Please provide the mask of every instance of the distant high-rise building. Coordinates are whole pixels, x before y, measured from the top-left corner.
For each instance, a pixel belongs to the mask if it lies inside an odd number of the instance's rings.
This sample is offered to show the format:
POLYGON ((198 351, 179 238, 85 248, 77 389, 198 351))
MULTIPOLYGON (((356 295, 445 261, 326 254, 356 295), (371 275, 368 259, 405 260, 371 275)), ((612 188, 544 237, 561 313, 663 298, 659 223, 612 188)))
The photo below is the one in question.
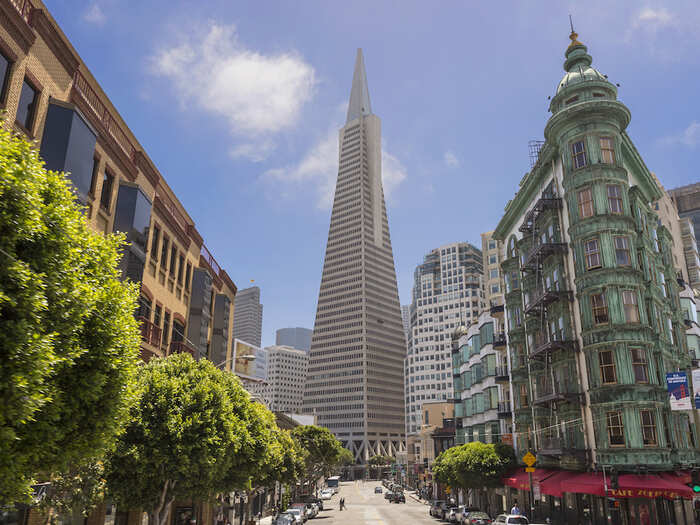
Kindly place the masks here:
POLYGON ((500 269, 501 257, 500 242, 493 238, 493 231, 481 233, 483 262, 485 304, 485 308, 500 307, 504 304, 503 295, 501 274, 500 269))
POLYGON ((403 327, 406 340, 407 342, 409 338, 410 324, 410 305, 401 305, 401 311, 403 327))
POLYGON ((309 356, 306 351, 286 346, 276 345, 263 349, 267 355, 267 380, 251 387, 251 391, 261 396, 266 402, 270 410, 281 412, 301 413, 303 397, 308 368, 309 356))
POLYGON ((684 218, 689 217, 692 222, 696 242, 700 241, 700 183, 696 183, 673 189, 668 191, 676 206, 679 217, 684 218))
POLYGON ((318 424, 329 428, 360 463, 377 454, 393 456, 404 449, 403 362, 406 352, 393 256, 381 178, 381 137, 380 120, 371 110, 362 52, 358 50, 346 123, 339 133, 339 167, 310 354, 309 371, 303 409, 318 416, 318 424))
POLYGON ((297 327, 291 327, 276 330, 276 346, 287 346, 309 352, 311 346, 312 330, 307 328, 297 327))
POLYGON ((234 339, 239 339, 247 342, 257 347, 261 347, 262 322, 263 306, 260 302, 260 288, 256 286, 239 290, 235 298, 234 308, 233 331, 234 339))
POLYGON ((268 379, 268 369, 269 359, 268 352, 267 348, 257 348, 255 351, 254 369, 253 376, 264 381, 268 379))
POLYGON ((460 242, 447 245, 430 251, 415 271, 410 310, 410 325, 407 356, 405 362, 406 433, 413 434, 420 430, 422 406, 425 402, 451 400, 453 392, 451 346, 452 336, 456 328, 476 321, 485 305, 482 281, 483 275, 482 251, 468 243, 460 242))

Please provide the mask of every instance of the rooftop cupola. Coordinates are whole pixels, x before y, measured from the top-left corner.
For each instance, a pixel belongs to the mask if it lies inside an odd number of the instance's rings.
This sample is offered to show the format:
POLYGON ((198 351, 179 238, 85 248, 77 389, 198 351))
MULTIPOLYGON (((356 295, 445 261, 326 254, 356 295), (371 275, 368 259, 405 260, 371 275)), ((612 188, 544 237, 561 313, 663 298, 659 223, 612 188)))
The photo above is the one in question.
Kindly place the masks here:
POLYGON ((578 34, 572 30, 570 36, 571 42, 567 48, 565 55, 564 70, 567 72, 562 79, 557 88, 557 94, 568 88, 587 81, 598 81, 608 83, 607 78, 594 68, 591 67, 592 62, 592 58, 587 52, 587 47, 578 40, 578 34))

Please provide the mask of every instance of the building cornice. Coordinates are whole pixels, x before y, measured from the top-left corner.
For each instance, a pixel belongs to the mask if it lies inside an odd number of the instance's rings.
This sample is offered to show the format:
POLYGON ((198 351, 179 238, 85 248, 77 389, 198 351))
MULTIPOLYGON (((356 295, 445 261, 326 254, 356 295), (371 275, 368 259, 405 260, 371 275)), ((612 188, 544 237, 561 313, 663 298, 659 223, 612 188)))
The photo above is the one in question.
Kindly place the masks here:
POLYGON ((36 35, 27 22, 12 4, 12 2, 2 1, 0 4, 0 25, 6 28, 15 41, 26 55, 35 41, 36 35))
POLYGON ((40 9, 33 9, 30 20, 32 25, 43 39, 71 77, 75 74, 80 64, 80 60, 62 38, 46 14, 44 10, 40 9))

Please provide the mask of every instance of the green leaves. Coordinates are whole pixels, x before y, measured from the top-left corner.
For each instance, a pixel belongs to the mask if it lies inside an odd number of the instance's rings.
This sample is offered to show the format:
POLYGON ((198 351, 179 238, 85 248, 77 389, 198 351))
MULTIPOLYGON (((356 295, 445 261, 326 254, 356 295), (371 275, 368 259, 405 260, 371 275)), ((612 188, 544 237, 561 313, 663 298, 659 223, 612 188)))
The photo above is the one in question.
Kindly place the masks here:
POLYGON ((133 314, 137 293, 135 287, 120 282, 117 264, 123 241, 122 236, 104 236, 90 230, 63 174, 46 171, 32 145, 0 128, 0 320, 0 505, 28 498, 31 480, 41 472, 43 482, 54 472, 68 471, 72 466, 100 456, 113 445, 114 438, 123 426, 129 399, 129 387, 136 367, 140 337, 133 314))
POLYGON ((477 441, 453 447, 441 453, 436 460, 433 466, 433 473, 438 481, 442 482, 454 487, 469 488, 480 488, 497 485, 502 475, 514 464, 514 455, 512 447, 501 444, 485 444, 477 441))
POLYGON ((306 425, 294 428, 291 434, 304 452, 304 478, 310 482, 315 482, 323 476, 328 476, 346 457, 346 450, 330 431, 326 428, 313 425, 306 425))

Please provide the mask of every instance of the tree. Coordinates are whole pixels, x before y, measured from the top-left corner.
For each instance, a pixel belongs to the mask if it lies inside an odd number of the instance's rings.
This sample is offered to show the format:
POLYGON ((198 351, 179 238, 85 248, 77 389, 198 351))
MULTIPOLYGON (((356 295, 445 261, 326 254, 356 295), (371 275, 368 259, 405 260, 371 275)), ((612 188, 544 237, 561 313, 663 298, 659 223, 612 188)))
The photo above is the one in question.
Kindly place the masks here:
POLYGON ((395 459, 390 456, 376 455, 369 458, 368 464, 372 466, 384 466, 389 465, 395 462, 395 459))
POLYGON ((344 466, 349 466, 353 464, 354 462, 354 457, 351 451, 345 448, 343 448, 341 452, 341 455, 339 459, 339 465, 344 466))
POLYGON ((118 504, 131 508, 142 508, 148 513, 150 525, 165 525, 168 521, 172 502, 177 498, 203 499, 223 490, 225 486, 248 480, 251 459, 264 445, 252 439, 247 423, 239 415, 251 413, 249 395, 243 389, 235 375, 217 369, 211 362, 204 360, 197 362, 188 354, 179 354, 163 359, 154 359, 138 371, 136 386, 136 400, 129 414, 130 421, 117 443, 115 451, 107 457, 106 472, 109 492, 118 504), (237 467, 241 470, 240 476, 231 475, 237 467))
POLYGON ((104 497, 105 486, 104 473, 104 467, 102 461, 90 460, 83 464, 71 468, 65 472, 53 474, 45 487, 45 492, 38 504, 38 508, 46 517, 46 523, 52 523, 55 516, 60 515, 70 515, 74 513, 87 517, 90 512, 104 497))
POLYGON ((113 443, 116 435, 123 427, 128 406, 130 385, 137 362, 140 340, 137 322, 133 316, 138 292, 135 286, 121 282, 117 267, 124 236, 99 234, 90 230, 64 175, 46 170, 33 146, 4 129, 0 129, 0 318, 2 322, 0 339, 0 505, 29 499, 33 478, 63 471, 103 454, 113 443))
POLYGON ((453 487, 479 489, 498 485, 500 479, 508 468, 512 466, 514 459, 513 448, 506 445, 485 444, 477 441, 453 447, 441 453, 435 461, 433 468, 433 473, 436 479, 453 487))
POLYGON ((292 436, 298 443, 305 454, 304 483, 310 487, 315 486, 321 477, 330 475, 346 456, 342 445, 327 428, 313 425, 304 425, 292 429, 292 436))

